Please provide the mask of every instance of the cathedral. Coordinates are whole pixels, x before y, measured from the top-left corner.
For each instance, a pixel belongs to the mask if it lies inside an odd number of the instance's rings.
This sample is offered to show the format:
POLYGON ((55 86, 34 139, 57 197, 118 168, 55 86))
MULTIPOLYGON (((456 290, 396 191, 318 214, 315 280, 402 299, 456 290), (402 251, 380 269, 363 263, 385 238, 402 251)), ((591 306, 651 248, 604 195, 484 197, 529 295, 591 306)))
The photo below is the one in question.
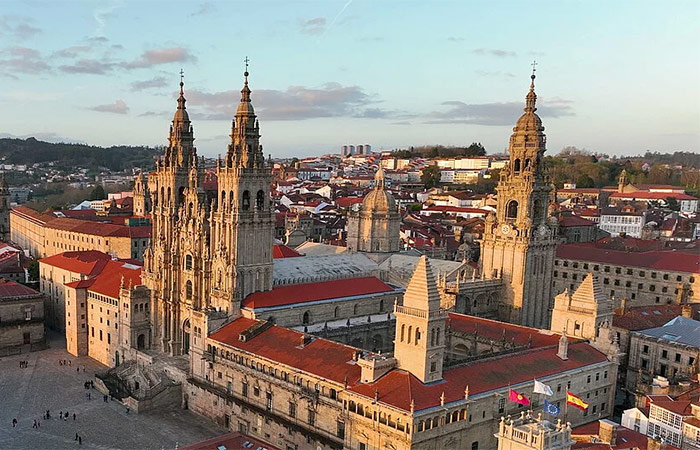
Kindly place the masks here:
POLYGON ((481 249, 482 274, 487 278, 502 278, 504 283, 504 296, 499 308, 499 319, 513 323, 546 329, 549 325, 549 312, 553 296, 552 287, 552 270, 554 263, 557 240, 557 220, 548 214, 549 205, 554 201, 554 189, 546 178, 543 164, 546 140, 541 119, 536 113, 535 75, 533 71, 523 115, 518 119, 509 143, 509 164, 501 172, 497 190, 498 205, 496 213, 487 215, 481 249))
POLYGON ((174 356, 188 354, 192 336, 201 336, 202 330, 209 328, 207 321, 224 321, 229 317, 239 315, 240 301, 253 292, 270 290, 272 286, 272 254, 274 230, 274 219, 270 199, 271 170, 266 163, 260 143, 260 129, 251 100, 247 70, 241 97, 231 128, 231 140, 224 158, 219 158, 216 166, 217 190, 205 189, 205 175, 203 159, 197 156, 193 127, 188 116, 182 81, 176 111, 170 128, 169 143, 164 155, 158 160, 156 170, 148 175, 147 193, 142 183, 135 189, 142 194, 134 203, 141 209, 147 194, 151 203, 152 244, 144 256, 143 282, 151 291, 153 313, 151 347, 174 356))

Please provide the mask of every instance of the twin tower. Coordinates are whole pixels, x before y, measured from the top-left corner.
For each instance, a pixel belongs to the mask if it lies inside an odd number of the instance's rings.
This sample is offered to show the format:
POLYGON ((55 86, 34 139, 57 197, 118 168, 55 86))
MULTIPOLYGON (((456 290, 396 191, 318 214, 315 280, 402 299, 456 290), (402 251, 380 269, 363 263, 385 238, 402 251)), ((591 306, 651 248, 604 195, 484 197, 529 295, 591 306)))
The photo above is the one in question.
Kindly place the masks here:
POLYGON ((167 149, 146 179, 140 175, 135 184, 135 211, 146 214, 150 211, 152 223, 152 245, 144 254, 143 283, 150 289, 152 298, 152 342, 155 348, 171 355, 189 354, 189 344, 201 344, 206 336, 207 321, 239 314, 240 300, 253 292, 273 289, 273 259, 274 213, 270 199, 271 169, 266 162, 260 142, 260 129, 251 100, 247 70, 240 101, 232 122, 230 140, 225 157, 217 160, 215 179, 205 172, 204 159, 197 156, 194 133, 185 104, 184 84, 181 80, 177 106, 170 130, 167 149))

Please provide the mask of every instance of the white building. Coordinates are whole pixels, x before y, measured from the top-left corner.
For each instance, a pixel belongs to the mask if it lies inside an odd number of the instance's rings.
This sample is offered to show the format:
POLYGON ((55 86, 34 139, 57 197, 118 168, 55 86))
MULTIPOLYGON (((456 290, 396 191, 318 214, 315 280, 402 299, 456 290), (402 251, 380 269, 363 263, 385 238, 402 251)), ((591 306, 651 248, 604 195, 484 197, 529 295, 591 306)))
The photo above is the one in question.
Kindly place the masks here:
POLYGON ((624 233, 625 234, 632 237, 641 238, 642 230, 645 223, 646 211, 641 210, 630 204, 627 204, 620 207, 606 207, 602 208, 600 216, 599 228, 609 233, 614 237, 624 233))

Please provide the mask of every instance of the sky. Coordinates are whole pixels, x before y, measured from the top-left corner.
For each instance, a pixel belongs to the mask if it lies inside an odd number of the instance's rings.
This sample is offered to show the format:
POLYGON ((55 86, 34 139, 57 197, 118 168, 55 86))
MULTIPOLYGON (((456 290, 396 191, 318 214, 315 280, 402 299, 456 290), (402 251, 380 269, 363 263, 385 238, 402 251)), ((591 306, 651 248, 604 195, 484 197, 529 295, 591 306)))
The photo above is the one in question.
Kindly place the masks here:
POLYGON ((343 144, 371 144, 374 151, 429 144, 462 145, 480 141, 490 154, 505 151, 513 125, 521 113, 535 59, 538 111, 544 122, 551 155, 569 145, 611 155, 632 155, 649 151, 700 151, 700 2, 676 0, 672 2, 646 1, 404 1, 355 0, 291 1, 64 1, 1 1, 0 6, 0 137, 24 137, 99 145, 166 145, 182 68, 184 72, 185 93, 199 153, 208 156, 224 153, 243 81, 244 59, 248 56, 252 99, 260 121, 263 149, 275 157, 307 156, 339 151, 343 144))

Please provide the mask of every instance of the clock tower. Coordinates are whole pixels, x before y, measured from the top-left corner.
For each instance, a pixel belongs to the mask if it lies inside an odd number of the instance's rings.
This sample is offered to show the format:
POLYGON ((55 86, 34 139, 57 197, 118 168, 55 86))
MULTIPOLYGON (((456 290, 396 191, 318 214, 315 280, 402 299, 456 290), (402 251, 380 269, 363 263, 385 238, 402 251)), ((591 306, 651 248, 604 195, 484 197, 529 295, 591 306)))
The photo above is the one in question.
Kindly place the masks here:
POLYGON ((533 68, 530 89, 526 97, 525 112, 518 120, 511 136, 509 146, 510 162, 501 172, 499 183, 496 189, 498 200, 497 212, 486 217, 484 236, 481 242, 481 265, 484 278, 503 278, 505 290, 499 313, 502 320, 533 327, 547 328, 549 324, 549 312, 553 297, 551 280, 557 240, 557 220, 548 214, 548 206, 553 200, 553 189, 545 178, 543 163, 546 140, 541 119, 536 113, 536 96, 534 88, 535 73, 533 68))

